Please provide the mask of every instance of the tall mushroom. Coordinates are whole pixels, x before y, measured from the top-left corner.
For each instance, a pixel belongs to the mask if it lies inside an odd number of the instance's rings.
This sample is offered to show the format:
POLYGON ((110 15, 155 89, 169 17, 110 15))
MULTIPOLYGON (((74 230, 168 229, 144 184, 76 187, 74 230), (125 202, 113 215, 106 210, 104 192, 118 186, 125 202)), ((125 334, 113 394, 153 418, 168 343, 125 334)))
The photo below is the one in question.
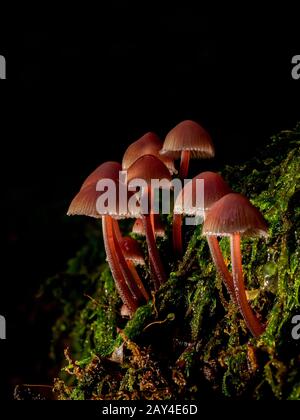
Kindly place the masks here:
POLYGON ((141 291, 135 283, 132 276, 121 249, 117 236, 118 228, 118 224, 113 218, 125 217, 129 214, 121 214, 119 209, 121 207, 118 201, 119 196, 118 192, 119 186, 119 172, 122 166, 116 162, 106 162, 98 167, 84 182, 80 190, 71 202, 67 215, 84 215, 96 218, 102 218, 102 224, 104 244, 107 255, 107 259, 118 291, 123 301, 128 307, 132 313, 136 310, 142 297, 141 291), (109 209, 104 213, 99 213, 97 209, 97 201, 103 192, 96 190, 97 182, 102 179, 108 179, 112 181, 116 188, 116 208, 109 209))
MULTIPOLYGON (((161 220, 159 215, 154 215, 155 235, 156 237, 165 238, 166 236, 165 228, 161 220)), ((144 225, 142 219, 138 218, 135 222, 132 228, 132 233, 133 233, 139 236, 145 236, 145 232, 144 225)))
MULTIPOLYGON (((231 189, 219 174, 213 172, 207 171, 199 174, 195 177, 183 188, 178 196, 174 206, 174 216, 180 220, 180 224, 173 227, 173 233, 174 251, 178 253, 182 251, 182 236, 181 221, 183 215, 194 216, 202 216, 204 220, 210 209, 214 203, 227 194, 231 193, 231 189), (199 195, 201 191, 197 187, 197 180, 204 182, 203 188, 204 187, 202 200, 197 199, 197 192, 199 195)), ((232 278, 224 262, 221 252, 218 240, 215 236, 208 236, 207 239, 211 254, 217 269, 231 297, 235 302, 235 295, 232 278)))
POLYGON ((190 158, 199 159, 213 158, 215 153, 213 142, 207 131, 196 122, 189 120, 185 120, 174 127, 167 135, 164 142, 163 147, 159 153, 163 156, 167 156, 174 159, 181 158, 179 174, 181 179, 187 178, 190 158))
POLYGON ((152 181, 156 180, 160 181, 165 180, 170 187, 171 176, 167 168, 160 159, 152 155, 144 155, 134 162, 128 169, 128 183, 134 180, 141 180, 145 183, 146 187, 141 193, 142 195, 140 199, 141 205, 139 216, 143 221, 149 253, 149 257, 154 276, 155 284, 156 288, 166 281, 166 274, 156 245, 154 233, 155 232, 153 224, 150 220, 154 218, 154 191, 152 187, 152 181), (147 208, 142 207, 147 202, 147 208))
POLYGON ((257 208, 253 206, 247 198, 240 194, 234 193, 230 193, 223 197, 212 206, 206 218, 203 228, 203 234, 208 237, 211 236, 229 236, 231 247, 232 273, 236 299, 247 326, 253 335, 257 337, 263 333, 264 327, 260 322, 252 310, 248 302, 245 290, 240 243, 241 236, 245 237, 260 236, 267 236, 267 224, 263 217, 257 208))

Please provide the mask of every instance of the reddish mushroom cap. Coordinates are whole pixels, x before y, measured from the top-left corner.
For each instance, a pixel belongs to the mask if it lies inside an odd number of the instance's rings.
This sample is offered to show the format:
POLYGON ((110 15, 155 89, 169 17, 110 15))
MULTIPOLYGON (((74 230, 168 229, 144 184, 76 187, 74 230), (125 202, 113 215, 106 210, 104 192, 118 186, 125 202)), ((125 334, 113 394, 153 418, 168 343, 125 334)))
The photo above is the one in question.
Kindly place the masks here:
POLYGON ((134 239, 130 237, 123 237, 120 243, 121 248, 123 252, 125 259, 132 261, 135 265, 145 265, 144 255, 143 254, 140 247, 138 242, 134 239))
MULTIPOLYGON (((95 171, 90 174, 84 182, 80 190, 72 201, 68 210, 67 215, 84 215, 92 217, 99 218, 105 215, 110 215, 117 218, 135 217, 127 212, 127 206, 121 206, 119 199, 119 190, 121 185, 119 181, 119 172, 121 169, 121 165, 116 162, 106 162, 98 167, 95 171), (103 212, 99 213, 97 209, 97 200, 101 195, 106 193, 106 191, 96 191, 98 181, 105 179, 108 179, 113 181, 115 185, 115 206, 108 207, 111 202, 107 201, 107 209, 103 212)), ((128 196, 129 197, 133 194, 129 191, 128 196)), ((126 188, 124 184, 122 188, 126 188)))
MULTIPOLYGON (((166 234, 165 232, 165 228, 159 216, 160 215, 154 215, 155 235, 158 237, 165 238, 166 234)), ((140 236, 145 236, 145 232, 144 225, 142 219, 138 218, 135 222, 132 229, 132 233, 133 233, 140 236)))
POLYGON ((83 215, 92 217, 96 218, 100 218, 103 216, 97 212, 96 204, 97 200, 101 193, 102 192, 96 191, 95 185, 88 185, 88 186, 80 190, 78 194, 75 196, 70 205, 67 214, 68 216, 75 215, 83 215))
MULTIPOLYGON (((81 189, 78 193, 74 198, 71 203, 67 213, 68 216, 75 215, 83 215, 92 217, 97 218, 101 218, 102 216, 109 215, 116 219, 132 218, 136 218, 140 213, 134 213, 129 211, 127 205, 121 205, 119 198, 119 183, 116 183, 116 196, 115 205, 111 206, 109 200, 105 204, 105 209, 99 212, 99 205, 97 208, 97 201, 100 196, 106 192, 97 191, 95 185, 90 185, 85 188, 81 189)), ((128 192, 128 199, 132 194, 132 192, 128 192)))
POLYGON ((177 172, 174 165, 174 160, 167 156, 163 156, 159 154, 163 144, 162 142, 156 134, 151 132, 148 132, 143 136, 139 139, 131 144, 127 149, 124 154, 122 162, 122 166, 125 171, 139 158, 144 155, 152 155, 156 157, 162 161, 169 170, 171 174, 176 174, 177 172))
POLYGON ((222 198, 213 205, 208 213, 203 226, 203 235, 225 236, 229 236, 235 233, 239 233, 243 236, 267 236, 267 223, 258 209, 250 203, 250 201, 243 195, 235 193, 230 193, 222 198))
POLYGON ((144 155, 135 161, 128 169, 128 182, 134 179, 141 179, 145 181, 149 185, 151 185, 151 181, 155 179, 162 180, 164 179, 170 182, 171 186, 171 177, 169 172, 167 168, 160 159, 152 155, 144 155))
POLYGON ((174 206, 174 214, 184 214, 192 216, 197 214, 198 215, 203 213, 210 209, 213 204, 225 195, 231 193, 232 191, 228 185, 218 173, 207 171, 208 172, 203 172, 194 177, 190 182, 185 185, 176 198, 174 206), (197 180, 204 180, 204 186, 203 207, 196 209, 196 193, 201 193, 197 188, 197 180))
POLYGON ((196 122, 189 120, 185 120, 177 125, 167 134, 160 154, 168 156, 174 159, 181 158, 181 151, 191 151, 191 158, 199 159, 212 158, 215 153, 214 146, 211 138, 207 131, 196 122))

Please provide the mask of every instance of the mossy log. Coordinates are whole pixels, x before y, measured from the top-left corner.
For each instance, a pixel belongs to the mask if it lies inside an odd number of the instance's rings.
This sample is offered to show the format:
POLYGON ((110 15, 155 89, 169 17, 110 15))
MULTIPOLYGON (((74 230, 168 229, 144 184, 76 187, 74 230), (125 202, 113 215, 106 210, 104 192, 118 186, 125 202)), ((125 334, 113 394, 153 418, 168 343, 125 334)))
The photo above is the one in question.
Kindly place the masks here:
MULTIPOLYGON (((238 166, 224 168, 222 174, 235 191, 243 193, 261 210, 269 225, 269 237, 265 239, 249 239, 241 241, 246 286, 251 305, 267 325, 265 333, 258 339, 252 338, 239 312, 228 296, 212 262, 206 241, 201 235, 201 226, 187 232, 188 246, 182 261, 172 261, 171 238, 159 239, 159 249, 171 272, 168 280, 146 305, 139 308, 131 321, 120 316, 121 301, 117 295, 109 269, 103 257, 101 231, 97 222, 88 225, 85 247, 69 262, 67 271, 48 280, 43 292, 59 303, 61 314, 53 329, 54 336, 50 355, 63 365, 61 377, 55 380, 54 391, 57 399, 231 399, 300 399, 300 341, 292 338, 292 318, 300 312, 300 123, 294 130, 282 132, 272 138, 268 145, 252 160, 238 166), (67 362, 62 360, 63 347, 70 348, 66 352, 67 362)), ((230 265, 229 240, 223 237, 221 245, 226 261, 230 265)), ((142 274, 146 284, 151 282, 145 270, 142 274)), ((170 232, 171 218, 166 218, 166 223, 170 232)))

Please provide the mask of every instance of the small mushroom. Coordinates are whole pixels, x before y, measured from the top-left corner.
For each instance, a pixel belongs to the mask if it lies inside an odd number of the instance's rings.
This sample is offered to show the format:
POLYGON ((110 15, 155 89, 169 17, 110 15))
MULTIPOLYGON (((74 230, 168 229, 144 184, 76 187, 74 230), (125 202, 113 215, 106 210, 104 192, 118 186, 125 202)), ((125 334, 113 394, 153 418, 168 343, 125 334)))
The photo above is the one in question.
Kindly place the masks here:
POLYGON ((207 131, 194 121, 189 120, 185 120, 174 127, 167 135, 164 142, 163 147, 159 153, 163 156, 167 156, 174 159, 181 159, 180 166, 179 175, 181 179, 187 178, 190 158, 197 159, 205 159, 214 157, 215 152, 213 143, 211 138, 207 131))
POLYGON ((169 170, 171 174, 176 174, 177 172, 174 165, 174 159, 167 156, 160 155, 159 153, 162 147, 163 143, 156 134, 152 132, 148 132, 139 139, 131 144, 127 149, 124 154, 122 162, 122 166, 123 170, 127 170, 134 162, 142 156, 147 155, 152 155, 156 157, 162 161, 169 170))
POLYGON ((124 236, 121 240, 120 244, 124 255, 126 259, 131 261, 136 265, 141 265, 141 266, 145 265, 145 259, 139 244, 138 241, 128 236, 124 236))
POLYGON ((232 268, 233 282, 235 290, 236 299, 247 326, 255 338, 259 336, 264 332, 265 327, 260 322, 249 305, 245 290, 240 243, 241 236, 247 237, 258 236, 267 236, 267 224, 263 217, 257 208, 253 206, 247 198, 240 194, 234 193, 230 193, 223 197, 213 205, 207 215, 203 228, 203 235, 208 236, 230 236, 232 268))
MULTIPOLYGON (((163 224, 159 215, 154 215, 154 216, 155 236, 158 237, 165 238, 166 236, 165 228, 163 224)), ((142 219, 138 218, 135 222, 132 229, 132 233, 133 233, 139 236, 145 236, 145 232, 144 225, 142 219)))

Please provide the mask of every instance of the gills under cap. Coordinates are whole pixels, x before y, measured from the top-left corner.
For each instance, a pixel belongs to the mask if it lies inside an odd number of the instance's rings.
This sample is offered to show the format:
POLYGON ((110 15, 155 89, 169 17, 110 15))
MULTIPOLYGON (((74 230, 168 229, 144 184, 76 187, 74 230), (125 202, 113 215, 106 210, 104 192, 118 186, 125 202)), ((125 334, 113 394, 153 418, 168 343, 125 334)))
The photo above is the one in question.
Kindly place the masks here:
POLYGON ((167 135, 164 142, 163 147, 159 154, 168 156, 174 159, 181 158, 181 151, 190 151, 191 158, 199 159, 212 158, 215 154, 214 146, 211 138, 207 131, 196 122, 189 120, 185 120, 174 127, 167 135))
POLYGON ((229 236, 235 233, 239 233, 243 236, 267 236, 267 223, 258 209, 250 203, 250 201, 243 195, 236 193, 231 193, 226 195, 214 204, 208 213, 203 226, 203 235, 225 236, 229 236))

